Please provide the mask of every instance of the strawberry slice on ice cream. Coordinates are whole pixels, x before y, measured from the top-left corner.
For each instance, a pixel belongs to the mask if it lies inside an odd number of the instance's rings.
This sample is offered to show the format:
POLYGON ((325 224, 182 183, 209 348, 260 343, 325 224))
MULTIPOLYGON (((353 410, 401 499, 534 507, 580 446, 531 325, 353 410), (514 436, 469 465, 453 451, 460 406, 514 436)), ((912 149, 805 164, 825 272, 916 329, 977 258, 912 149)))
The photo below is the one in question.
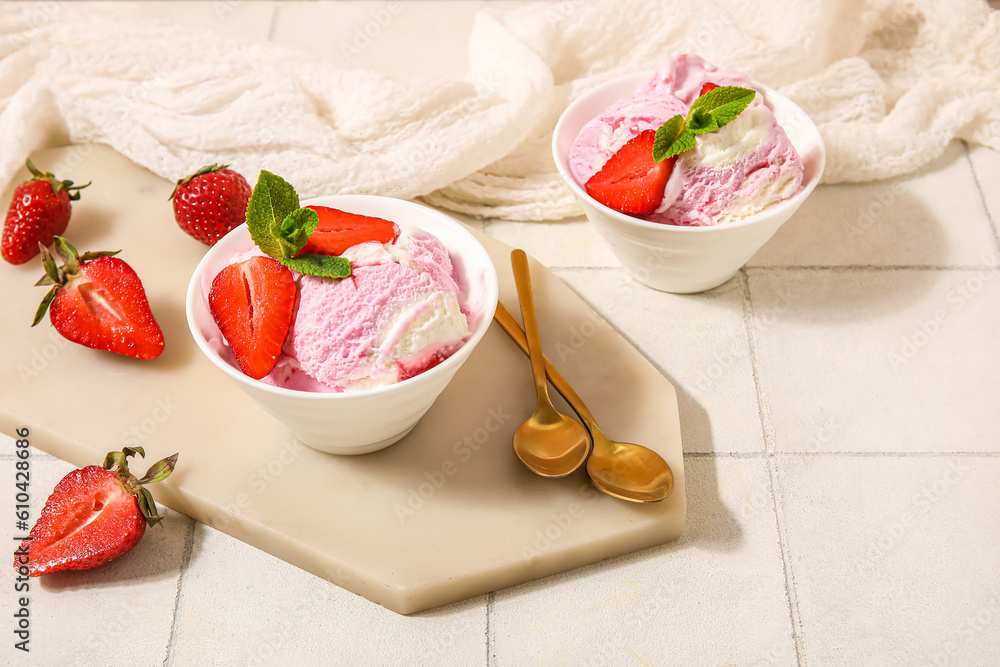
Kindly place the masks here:
POLYGON ((296 287, 292 272, 272 257, 256 256, 228 265, 214 278, 209 295, 210 310, 221 332, 230 346, 241 370, 250 377, 260 379, 273 369, 291 324, 296 297, 296 287))
POLYGON ((671 158, 658 163, 653 160, 653 149, 656 131, 647 129, 630 140, 609 159, 601 169, 588 180, 585 186, 587 192, 592 198, 609 207, 628 214, 640 216, 654 213, 662 201, 666 185, 672 171, 675 159, 671 158))
POLYGON ((306 206, 318 214, 319 222, 300 254, 319 254, 340 256, 351 246, 370 241, 377 241, 381 243, 392 243, 399 237, 400 229, 395 223, 381 218, 356 214, 329 207, 317 206, 306 206))

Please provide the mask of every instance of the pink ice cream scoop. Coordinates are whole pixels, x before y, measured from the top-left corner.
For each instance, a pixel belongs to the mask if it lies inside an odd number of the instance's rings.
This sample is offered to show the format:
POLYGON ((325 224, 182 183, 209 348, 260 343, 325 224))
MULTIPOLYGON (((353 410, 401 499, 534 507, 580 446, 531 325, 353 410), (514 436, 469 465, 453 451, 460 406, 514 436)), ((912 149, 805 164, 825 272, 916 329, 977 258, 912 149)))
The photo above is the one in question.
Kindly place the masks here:
POLYGON ((394 244, 368 242, 352 247, 342 255, 352 263, 352 275, 344 280, 302 275, 299 281, 299 298, 295 319, 275 368, 263 381, 283 388, 332 392, 360 390, 391 384, 422 372, 446 359, 469 338, 469 320, 459 301, 461 295, 448 251, 432 234, 412 229, 404 231, 394 244))
MULTIPOLYGON (((660 223, 690 226, 710 226, 741 220, 793 195, 802 187, 803 167, 801 159, 763 100, 763 94, 759 89, 754 101, 734 120, 715 132, 698 135, 695 149, 678 155, 659 208, 645 219, 660 223)), ((609 106, 581 129, 568 155, 570 171, 581 185, 585 185, 624 144, 645 130, 657 128, 674 115, 686 116, 691 103, 700 96, 705 83, 755 88, 745 75, 714 67, 695 55, 680 55, 663 62, 652 77, 640 86, 637 92, 609 106)))

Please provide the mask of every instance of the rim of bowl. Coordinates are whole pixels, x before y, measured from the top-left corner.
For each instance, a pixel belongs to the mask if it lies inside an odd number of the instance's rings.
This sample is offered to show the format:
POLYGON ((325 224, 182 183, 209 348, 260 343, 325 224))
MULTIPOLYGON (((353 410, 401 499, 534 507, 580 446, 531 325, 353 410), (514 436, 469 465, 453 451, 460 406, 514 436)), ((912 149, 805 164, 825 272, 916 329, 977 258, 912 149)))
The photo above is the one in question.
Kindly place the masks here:
MULTIPOLYGON (((493 313, 486 316, 490 308, 495 309, 499 299, 499 282, 495 267, 488 253, 479 241, 456 219, 431 207, 406 200, 377 195, 342 194, 314 197, 302 201, 301 205, 337 201, 349 208, 352 202, 390 201, 408 207, 422 215, 430 214, 455 227, 483 253, 487 265, 483 266, 486 285, 483 317, 480 324, 458 350, 438 365, 406 380, 375 388, 342 392, 317 392, 279 387, 265 383, 247 375, 221 358, 210 346, 195 320, 196 301, 202 298, 201 275, 207 264, 214 259, 215 246, 210 247, 196 267, 189 282, 185 300, 185 315, 189 329, 196 343, 206 358, 232 378, 262 391, 280 396, 308 400, 345 400, 349 398, 376 396, 397 390, 401 387, 410 387, 426 378, 443 373, 466 358, 485 335, 492 323, 493 313)), ((247 226, 243 223, 229 232, 217 242, 216 246, 231 235, 243 233, 247 226)), ((419 224, 405 225, 393 220, 403 228, 414 227, 422 229, 419 224)), ((372 212, 349 211, 365 215, 376 215, 372 212)))
MULTIPOLYGON (((647 230, 655 229, 681 233, 711 233, 755 224, 781 212, 785 208, 798 205, 798 200, 806 198, 817 186, 822 176, 826 162, 826 149, 823 139, 811 118, 792 101, 769 87, 753 82, 752 87, 764 95, 764 103, 774 112, 771 100, 775 100, 801 114, 802 124, 816 141, 819 151, 814 177, 808 182, 804 182, 800 190, 788 198, 742 220, 719 225, 703 226, 676 225, 654 222, 631 216, 611 208, 592 198, 569 171, 566 162, 569 156, 560 154, 558 143, 568 117, 573 110, 614 88, 633 81, 636 87, 654 74, 653 69, 612 78, 584 93, 566 107, 560 116, 555 127, 551 143, 552 154, 558 171, 563 179, 576 194, 615 219, 647 230)), ((608 101, 604 108, 615 102, 619 98, 608 101)))

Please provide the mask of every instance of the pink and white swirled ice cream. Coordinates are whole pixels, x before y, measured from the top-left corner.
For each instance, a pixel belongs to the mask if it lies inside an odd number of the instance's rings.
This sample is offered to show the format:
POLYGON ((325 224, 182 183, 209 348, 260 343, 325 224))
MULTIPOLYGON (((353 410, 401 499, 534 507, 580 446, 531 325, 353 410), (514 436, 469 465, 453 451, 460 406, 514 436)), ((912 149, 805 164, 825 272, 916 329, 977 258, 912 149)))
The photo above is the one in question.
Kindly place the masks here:
MULTIPOLYGON (((394 243, 365 242, 349 248, 342 256, 351 262, 351 276, 341 279, 295 274, 298 285, 298 300, 292 325, 273 370, 260 381, 279 387, 312 392, 337 392, 365 390, 392 384, 426 371, 447 358, 467 341, 470 333, 468 310, 464 307, 452 260, 442 242, 426 231, 405 228, 394 243)), ((221 335, 209 342, 235 366, 235 362, 221 335)), ((234 263, 261 252, 256 249, 233 256, 234 263)))
POLYGON ((706 83, 756 89, 758 93, 751 104, 735 119, 717 131, 699 135, 694 149, 679 155, 665 189, 662 201, 655 212, 645 217, 649 221, 684 226, 713 226, 741 220, 791 196, 801 189, 803 174, 802 160, 764 102, 762 92, 743 74, 715 67, 696 55, 680 55, 664 61, 652 77, 641 85, 637 92, 609 106, 582 128, 569 153, 569 168, 582 187, 627 142, 646 130, 655 130, 675 114, 685 116, 706 83))

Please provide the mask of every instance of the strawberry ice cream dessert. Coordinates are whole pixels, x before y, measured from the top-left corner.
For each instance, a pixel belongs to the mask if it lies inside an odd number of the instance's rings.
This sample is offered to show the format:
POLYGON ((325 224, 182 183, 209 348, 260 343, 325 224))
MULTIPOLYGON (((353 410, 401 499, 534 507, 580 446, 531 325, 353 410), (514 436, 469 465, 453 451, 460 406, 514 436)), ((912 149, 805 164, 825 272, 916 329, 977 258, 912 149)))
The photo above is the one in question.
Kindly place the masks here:
POLYGON ((340 279, 300 275, 297 313, 273 371, 261 380, 285 388, 312 391, 351 391, 369 389, 401 381, 433 367, 455 352, 469 337, 469 319, 460 302, 461 295, 448 252, 436 237, 419 230, 407 229, 392 244, 371 241, 355 245, 341 255, 351 262, 351 277, 340 279))
POLYGON ((612 208, 654 222, 684 226, 714 226, 739 221, 795 194, 802 187, 803 161, 765 103, 762 94, 744 74, 717 68, 695 55, 682 55, 667 59, 636 93, 612 104, 582 128, 568 155, 570 172, 591 197, 612 208), (669 157, 653 160, 655 138, 665 144, 675 138, 669 157), (734 107, 724 105, 742 90, 747 94, 743 110, 727 115, 734 107))
POLYGON ((204 288, 218 333, 207 335, 209 347, 248 376, 279 388, 316 392, 342 392, 367 390, 400 382, 432 368, 452 355, 469 339, 471 312, 462 301, 462 293, 449 252, 437 237, 413 226, 402 231, 391 221, 321 206, 303 207, 267 220, 286 183, 270 173, 260 187, 272 195, 266 204, 248 212, 248 227, 256 247, 233 254, 215 274, 203 276, 204 288))

